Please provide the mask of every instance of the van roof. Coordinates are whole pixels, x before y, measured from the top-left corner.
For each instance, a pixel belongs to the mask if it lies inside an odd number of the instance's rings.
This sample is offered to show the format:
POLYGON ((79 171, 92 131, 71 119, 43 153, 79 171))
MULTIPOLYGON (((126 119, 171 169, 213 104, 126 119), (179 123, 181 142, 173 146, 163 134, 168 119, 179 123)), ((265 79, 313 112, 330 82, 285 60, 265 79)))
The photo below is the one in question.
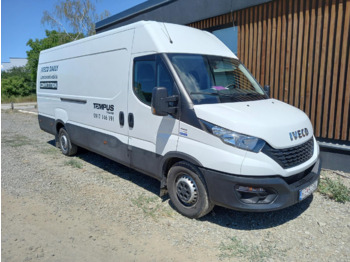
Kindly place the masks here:
POLYGON ((53 51, 72 46, 79 44, 80 44, 100 38, 116 34, 120 32, 125 31, 136 28, 142 26, 143 26, 148 22, 146 21, 141 21, 134 23, 124 26, 114 29, 101 33, 81 39, 64 44, 51 48, 41 51, 41 53, 45 53, 53 51))
MULTIPOLYGON (((114 29, 92 36, 42 51, 42 54, 89 42, 93 40, 109 36, 133 29, 135 29, 133 49, 132 53, 142 53, 146 52, 163 53, 183 53, 206 54, 237 58, 232 52, 232 51, 211 33, 190 27, 181 25, 151 21, 141 21, 114 29)), ((125 47, 129 49, 130 47, 125 47)))

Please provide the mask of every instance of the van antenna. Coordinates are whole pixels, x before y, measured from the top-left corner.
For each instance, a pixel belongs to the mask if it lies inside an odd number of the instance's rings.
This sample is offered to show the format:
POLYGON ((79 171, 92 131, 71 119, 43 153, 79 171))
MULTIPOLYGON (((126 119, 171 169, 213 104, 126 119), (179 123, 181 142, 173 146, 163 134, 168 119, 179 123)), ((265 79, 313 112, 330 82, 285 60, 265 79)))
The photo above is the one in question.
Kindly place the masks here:
POLYGON ((166 26, 164 22, 163 23, 164 27, 166 31, 166 33, 168 37, 171 44, 173 43, 173 42, 168 31, 166 26))

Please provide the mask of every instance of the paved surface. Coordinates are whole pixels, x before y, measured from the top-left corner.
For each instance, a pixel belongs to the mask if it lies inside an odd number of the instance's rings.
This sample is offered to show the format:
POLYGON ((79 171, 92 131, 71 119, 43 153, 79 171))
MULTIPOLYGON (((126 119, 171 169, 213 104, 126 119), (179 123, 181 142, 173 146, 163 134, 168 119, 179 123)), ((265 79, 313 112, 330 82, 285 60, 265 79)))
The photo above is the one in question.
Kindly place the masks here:
MULTIPOLYGON (((38 112, 37 107, 37 103, 35 102, 29 102, 27 103, 14 103, 13 105, 14 109, 21 111, 23 113, 29 112, 32 113, 37 114, 38 112)), ((11 104, 1 104, 1 108, 2 110, 6 110, 11 109, 11 104)))

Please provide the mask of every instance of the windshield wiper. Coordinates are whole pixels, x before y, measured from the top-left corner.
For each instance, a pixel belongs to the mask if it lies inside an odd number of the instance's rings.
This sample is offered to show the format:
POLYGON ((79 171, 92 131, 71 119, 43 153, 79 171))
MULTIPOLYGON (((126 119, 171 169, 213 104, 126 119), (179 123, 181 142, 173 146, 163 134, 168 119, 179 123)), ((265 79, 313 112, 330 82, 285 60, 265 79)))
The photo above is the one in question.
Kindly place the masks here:
POLYGON ((264 96, 262 94, 256 93, 243 93, 238 95, 247 96, 251 96, 249 97, 256 96, 264 96))
POLYGON ((196 94, 209 95, 217 96, 226 97, 231 97, 237 95, 232 93, 230 94, 226 94, 219 92, 191 92, 190 95, 196 94))
POLYGON ((209 95, 218 96, 219 94, 220 93, 208 92, 191 92, 190 95, 194 95, 193 94, 195 95, 200 94, 205 95, 209 95))

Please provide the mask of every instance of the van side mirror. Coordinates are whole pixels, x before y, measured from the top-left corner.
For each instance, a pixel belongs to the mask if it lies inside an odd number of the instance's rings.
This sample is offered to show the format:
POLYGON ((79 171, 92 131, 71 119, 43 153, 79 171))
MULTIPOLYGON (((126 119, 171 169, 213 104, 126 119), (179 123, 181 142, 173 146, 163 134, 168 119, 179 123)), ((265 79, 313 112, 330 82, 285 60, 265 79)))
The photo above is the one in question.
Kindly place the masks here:
POLYGON ((265 85, 264 88, 265 93, 270 97, 270 86, 269 85, 265 85))
POLYGON ((166 116, 169 114, 175 114, 177 109, 177 107, 171 107, 169 106, 169 102, 174 102, 178 101, 178 96, 172 96, 168 97, 168 93, 166 88, 164 87, 155 87, 152 91, 152 95, 151 106, 152 114, 160 116, 166 116))

